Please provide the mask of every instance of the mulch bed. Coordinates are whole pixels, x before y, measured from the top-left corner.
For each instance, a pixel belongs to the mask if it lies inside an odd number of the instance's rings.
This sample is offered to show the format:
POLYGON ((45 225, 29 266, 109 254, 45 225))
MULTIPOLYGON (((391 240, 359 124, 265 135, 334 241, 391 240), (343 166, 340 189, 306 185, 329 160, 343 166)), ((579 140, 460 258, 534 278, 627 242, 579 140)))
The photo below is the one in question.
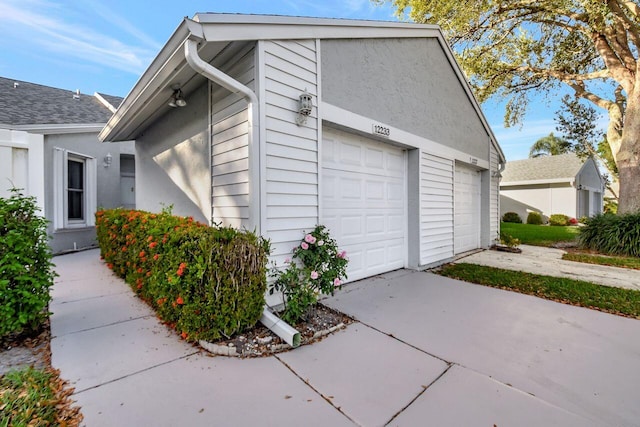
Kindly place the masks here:
MULTIPOLYGON (((227 340, 223 340, 207 345, 207 349, 217 355, 227 355, 219 351, 214 348, 226 347, 230 350, 231 356, 242 357, 266 357, 282 351, 287 351, 292 349, 289 345, 262 324, 258 323, 254 328, 242 334, 227 340)), ((308 316, 304 321, 292 326, 301 333, 301 346, 310 344, 321 340, 331 332, 342 328, 355 321, 346 315, 321 304, 317 304, 314 308, 310 309, 308 316)))

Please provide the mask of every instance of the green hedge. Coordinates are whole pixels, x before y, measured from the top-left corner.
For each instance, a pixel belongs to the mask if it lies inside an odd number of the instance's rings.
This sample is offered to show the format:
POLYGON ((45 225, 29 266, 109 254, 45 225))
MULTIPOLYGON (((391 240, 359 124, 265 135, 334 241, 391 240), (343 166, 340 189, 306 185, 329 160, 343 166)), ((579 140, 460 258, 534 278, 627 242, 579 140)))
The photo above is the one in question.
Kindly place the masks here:
POLYGON ((567 226, 569 223, 569 219, 570 219, 567 215, 561 214, 552 214, 549 218, 549 224, 552 226, 567 226))
POLYGON ((101 255, 112 270, 132 287, 136 293, 156 310, 160 318, 180 333, 188 341, 206 340, 211 341, 231 336, 254 326, 260 318, 263 308, 266 289, 266 266, 269 253, 269 242, 252 233, 224 227, 211 227, 195 222, 192 218, 174 217, 167 211, 157 214, 142 211, 115 209, 96 213, 97 234, 101 255))
POLYGON ((26 196, 13 188, 10 198, 0 198, 0 338, 12 334, 28 333, 38 330, 44 320, 48 317, 47 306, 50 299, 49 290, 54 281, 54 276, 51 250, 48 245, 46 231, 47 221, 38 214, 35 198, 26 196))
POLYGON ((522 223, 522 220, 520 216, 515 212, 507 212, 503 215, 502 220, 503 222, 512 223, 522 223))
POLYGON ((529 212, 527 218, 527 224, 538 225, 542 225, 543 223, 543 219, 541 214, 537 212, 529 212))
POLYGON ((640 212, 638 213, 622 215, 606 214, 597 215, 587 220, 585 226, 580 229, 579 241, 582 247, 600 252, 606 254, 640 257, 640 212))

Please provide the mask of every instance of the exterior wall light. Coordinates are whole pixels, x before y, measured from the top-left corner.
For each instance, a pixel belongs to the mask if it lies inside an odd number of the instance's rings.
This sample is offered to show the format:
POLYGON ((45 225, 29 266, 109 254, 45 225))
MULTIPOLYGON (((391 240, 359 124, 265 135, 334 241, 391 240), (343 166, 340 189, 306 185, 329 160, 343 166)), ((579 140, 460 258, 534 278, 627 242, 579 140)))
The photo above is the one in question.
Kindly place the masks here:
POLYGON ((298 114, 296 118, 296 124, 299 126, 306 124, 308 116, 311 114, 313 106, 312 95, 306 91, 299 96, 298 109, 298 114))
POLYGON ((168 104, 171 107, 183 107, 187 105, 187 104, 186 100, 185 100, 181 90, 179 87, 173 87, 172 85, 173 93, 173 94, 168 104))
POLYGON ((103 160, 103 165, 105 168, 109 168, 110 167, 112 163, 113 157, 111 154, 112 153, 107 153, 103 160))

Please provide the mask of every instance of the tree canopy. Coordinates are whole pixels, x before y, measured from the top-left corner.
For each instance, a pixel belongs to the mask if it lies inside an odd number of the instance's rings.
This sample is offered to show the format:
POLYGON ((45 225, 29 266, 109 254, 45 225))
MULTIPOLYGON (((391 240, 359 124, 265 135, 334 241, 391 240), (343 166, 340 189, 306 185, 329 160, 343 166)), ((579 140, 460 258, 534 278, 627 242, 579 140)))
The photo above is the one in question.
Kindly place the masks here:
MULTIPOLYGON (((532 92, 556 96, 562 84, 571 89, 575 97, 586 100, 605 110, 608 116, 607 140, 620 174, 620 210, 624 212, 640 210, 640 90, 640 77, 638 59, 640 47, 640 7, 637 0, 479 0, 475 1, 445 0, 386 0, 394 5, 399 16, 408 17, 416 22, 438 24, 453 47, 460 63, 481 102, 495 96, 506 100, 505 123, 510 126, 521 121, 529 106, 532 92)), ((385 0, 374 0, 380 4, 385 0)))
POLYGON ((564 154, 571 151, 571 144, 565 140, 556 136, 551 132, 550 134, 537 140, 530 149, 529 158, 535 158, 543 156, 551 156, 564 154))

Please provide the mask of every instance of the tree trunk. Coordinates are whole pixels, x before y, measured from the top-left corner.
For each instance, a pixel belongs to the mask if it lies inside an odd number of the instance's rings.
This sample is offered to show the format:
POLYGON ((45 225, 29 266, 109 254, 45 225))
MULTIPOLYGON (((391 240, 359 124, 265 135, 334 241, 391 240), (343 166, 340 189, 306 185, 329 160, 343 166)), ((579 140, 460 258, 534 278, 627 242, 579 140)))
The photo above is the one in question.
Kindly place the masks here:
POLYGON ((640 93, 633 92, 627 96, 627 107, 625 112, 623 132, 619 151, 614 154, 619 173, 619 182, 620 184, 618 214, 640 212, 640 93))

